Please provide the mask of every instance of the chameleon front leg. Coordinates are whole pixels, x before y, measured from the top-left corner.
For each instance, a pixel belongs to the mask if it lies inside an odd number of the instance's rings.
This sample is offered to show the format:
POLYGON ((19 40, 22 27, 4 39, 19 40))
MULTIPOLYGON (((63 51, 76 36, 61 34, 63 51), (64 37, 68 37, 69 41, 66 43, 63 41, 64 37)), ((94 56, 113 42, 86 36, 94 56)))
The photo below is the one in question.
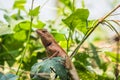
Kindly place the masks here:
POLYGON ((60 56, 58 56, 59 52, 60 51, 56 51, 54 54, 49 57, 50 59, 54 57, 59 57, 63 58, 63 61, 58 61, 65 66, 66 64, 66 57, 64 58, 60 56))

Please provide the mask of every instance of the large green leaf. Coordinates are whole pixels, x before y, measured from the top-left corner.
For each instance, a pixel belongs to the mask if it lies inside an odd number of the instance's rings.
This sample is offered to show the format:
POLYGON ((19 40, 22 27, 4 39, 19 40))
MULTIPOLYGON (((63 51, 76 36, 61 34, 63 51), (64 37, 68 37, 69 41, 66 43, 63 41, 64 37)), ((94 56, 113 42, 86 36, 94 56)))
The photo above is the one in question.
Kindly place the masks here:
POLYGON ((32 16, 38 16, 40 8, 40 6, 39 6, 35 8, 34 9, 29 11, 29 15, 32 16))
POLYGON ((63 64, 62 64, 64 60, 60 57, 55 57, 53 58, 44 60, 44 61, 34 64, 31 69, 31 74, 34 74, 34 76, 32 76, 32 79, 42 80, 47 80, 45 78, 41 78, 39 75, 39 79, 38 79, 38 75, 36 74, 41 73, 47 73, 51 74, 51 71, 52 73, 54 69, 55 74, 59 76, 61 80, 67 80, 68 78, 67 71, 63 64))
POLYGON ((78 9, 68 17, 62 21, 70 28, 70 29, 74 31, 75 27, 76 28, 82 32, 85 33, 87 31, 86 26, 87 19, 89 15, 89 13, 88 9, 78 9))

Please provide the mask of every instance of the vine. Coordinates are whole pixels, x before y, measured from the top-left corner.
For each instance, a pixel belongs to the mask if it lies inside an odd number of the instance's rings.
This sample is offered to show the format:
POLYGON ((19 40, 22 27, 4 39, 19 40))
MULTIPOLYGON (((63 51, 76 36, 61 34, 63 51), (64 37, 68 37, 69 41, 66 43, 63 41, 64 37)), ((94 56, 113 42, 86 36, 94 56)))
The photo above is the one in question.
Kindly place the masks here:
MULTIPOLYGON (((20 60, 20 64, 16 73, 18 75, 19 70, 21 67, 22 62, 24 58, 27 48, 28 44, 29 44, 30 38, 32 27, 33 20, 33 16, 31 14, 30 23, 30 27, 27 39, 26 45, 21 55, 22 55, 20 60)), ((33 10, 33 8, 34 0, 32 0, 31 6, 31 10, 33 10)))

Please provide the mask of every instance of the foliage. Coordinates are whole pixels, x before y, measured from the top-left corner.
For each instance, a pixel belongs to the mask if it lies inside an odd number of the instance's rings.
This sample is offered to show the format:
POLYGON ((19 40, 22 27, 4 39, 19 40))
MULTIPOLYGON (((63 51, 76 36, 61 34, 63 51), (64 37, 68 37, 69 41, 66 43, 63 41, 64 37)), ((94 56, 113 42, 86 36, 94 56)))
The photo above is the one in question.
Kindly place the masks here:
POLYGON ((18 78, 19 77, 13 74, 8 74, 10 73, 3 75, 5 74, 0 73, 0 80, 17 80, 18 78))
POLYGON ((76 28, 82 32, 85 33, 87 31, 86 28, 87 30, 86 26, 87 22, 86 24, 87 20, 87 19, 89 15, 89 11, 86 9, 78 9, 68 17, 62 21, 66 24, 67 24, 68 28, 69 27, 73 32, 75 28, 76 28))
POLYGON ((32 79, 45 80, 49 80, 50 78, 49 76, 48 79, 45 79, 43 76, 43 78, 37 75, 37 74, 42 73, 48 73, 52 75, 53 72, 55 75, 56 77, 56 75, 60 77, 61 80, 68 80, 68 75, 66 74, 68 74, 66 69, 65 68, 62 63, 65 61, 60 57, 54 57, 56 58, 47 59, 41 62, 37 63, 32 66, 31 71, 32 79))
MULTIPOLYGON (((108 27, 117 34, 118 38, 120 37, 118 31, 115 26, 117 25, 119 30, 120 25, 119 21, 109 19, 110 15, 108 15, 99 20, 89 20, 88 18, 90 14, 90 10, 85 8, 84 0, 82 0, 81 4, 83 5, 82 8, 76 8, 74 0, 58 0, 59 6, 58 15, 60 17, 60 21, 55 20, 47 22, 48 21, 44 22, 43 21, 39 19, 39 15, 41 11, 40 11, 42 7, 37 5, 34 9, 33 6, 35 0, 32 0, 31 7, 32 8, 28 11, 26 10, 25 5, 27 1, 25 0, 15 0, 13 6, 12 12, 3 9, 4 13, 4 20, 7 22, 0 21, 0 66, 1 70, 0 72, 4 72, 6 74, 0 73, 0 80, 14 80, 18 79, 21 80, 26 79, 30 80, 30 71, 32 74, 32 78, 41 78, 35 73, 47 72, 51 74, 51 71, 56 72, 55 74, 59 76, 60 79, 65 80, 69 77, 67 75, 67 71, 64 67, 64 66, 59 62, 64 61, 60 58, 45 59, 42 63, 37 61, 40 60, 46 57, 45 50, 42 44, 41 44, 35 31, 37 29, 41 29, 45 28, 54 36, 56 40, 61 46, 63 48, 69 53, 73 52, 75 55, 73 58, 73 60, 81 80, 112 80, 116 78, 114 68, 115 70, 116 64, 116 63, 120 64, 120 60, 116 61, 116 54, 118 53, 111 51, 103 51, 98 47, 93 44, 95 43, 91 43, 85 42, 87 43, 87 47, 82 47, 83 50, 79 49, 83 43, 83 42, 87 40, 91 33, 95 33, 96 36, 99 37, 99 41, 105 40, 101 38, 99 34, 96 33, 101 30, 95 27, 99 27, 103 26, 108 27), (14 74, 13 74, 11 69, 12 67, 16 68, 14 74), (6 65, 9 70, 6 72, 6 65), (53 25, 56 25, 57 22, 57 27, 53 25), (60 5, 61 3, 63 6, 60 5), (104 56, 105 58, 101 57, 104 56), (16 10, 16 12, 13 11, 16 10), (60 9, 61 12, 59 12, 60 9), (77 47, 75 46, 78 45, 77 47)), ((93 42, 97 41, 96 40, 94 36, 93 42)), ((101 34, 101 35, 106 37, 105 34, 101 34)))

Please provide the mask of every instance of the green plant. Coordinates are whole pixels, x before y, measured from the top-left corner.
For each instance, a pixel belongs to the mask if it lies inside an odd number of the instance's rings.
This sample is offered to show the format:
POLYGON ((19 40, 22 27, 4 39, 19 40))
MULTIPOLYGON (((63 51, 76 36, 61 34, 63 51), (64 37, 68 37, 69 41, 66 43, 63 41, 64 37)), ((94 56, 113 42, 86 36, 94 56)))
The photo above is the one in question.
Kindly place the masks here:
POLYGON ((116 80, 118 80, 120 76, 119 75, 118 70, 119 72, 118 66, 120 61, 119 59, 119 39, 120 35, 118 31, 115 27, 114 24, 115 24, 120 27, 120 22, 116 20, 112 20, 108 18, 119 8, 120 8, 120 4, 108 13, 108 14, 101 18, 96 20, 89 20, 88 18, 90 14, 89 9, 85 8, 84 0, 82 0, 81 5, 82 3, 82 8, 76 8, 75 4, 76 0, 58 0, 59 4, 63 4, 58 6, 58 18, 60 18, 60 21, 55 20, 44 23, 39 19, 39 15, 41 7, 42 6, 38 6, 34 8, 34 1, 36 0, 32 0, 31 7, 29 11, 28 12, 25 8, 26 0, 15 0, 13 7, 13 10, 16 10, 16 12, 10 15, 8 10, 0 9, 1 10, 5 13, 4 16, 5 21, 6 19, 6 23, 0 20, 0 63, 2 71, 6 70, 6 65, 8 65, 9 73, 13 73, 9 75, 9 77, 6 73, 4 76, 2 72, 0 75, 0 79, 1 78, 7 75, 9 78, 12 76, 16 79, 17 78, 19 78, 19 80, 25 79, 29 79, 29 75, 25 75, 30 73, 31 67, 39 60, 45 57, 45 50, 42 45, 42 44, 39 43, 39 40, 35 32, 35 29, 40 29, 47 28, 52 35, 53 33, 53 35, 60 45, 70 54, 74 61, 75 65, 82 80, 112 80, 116 78, 116 80), (90 43, 86 44, 90 46, 83 48, 83 51, 79 50, 85 41, 87 41, 88 37, 98 29, 98 27, 102 27, 100 26, 104 26, 109 28, 117 34, 118 40, 118 41, 116 41, 118 47, 117 53, 108 51, 104 52, 104 55, 110 58, 111 60, 110 62, 106 62, 102 60, 101 55, 103 55, 103 53, 99 52, 99 47, 97 47, 92 43, 90 43), (107 69, 109 69, 109 65, 112 65, 110 71, 107 69), (16 67, 17 68, 13 71, 12 67, 16 67), (57 27, 55 26, 57 23, 57 27), (111 76, 108 75, 110 74, 111 76))

